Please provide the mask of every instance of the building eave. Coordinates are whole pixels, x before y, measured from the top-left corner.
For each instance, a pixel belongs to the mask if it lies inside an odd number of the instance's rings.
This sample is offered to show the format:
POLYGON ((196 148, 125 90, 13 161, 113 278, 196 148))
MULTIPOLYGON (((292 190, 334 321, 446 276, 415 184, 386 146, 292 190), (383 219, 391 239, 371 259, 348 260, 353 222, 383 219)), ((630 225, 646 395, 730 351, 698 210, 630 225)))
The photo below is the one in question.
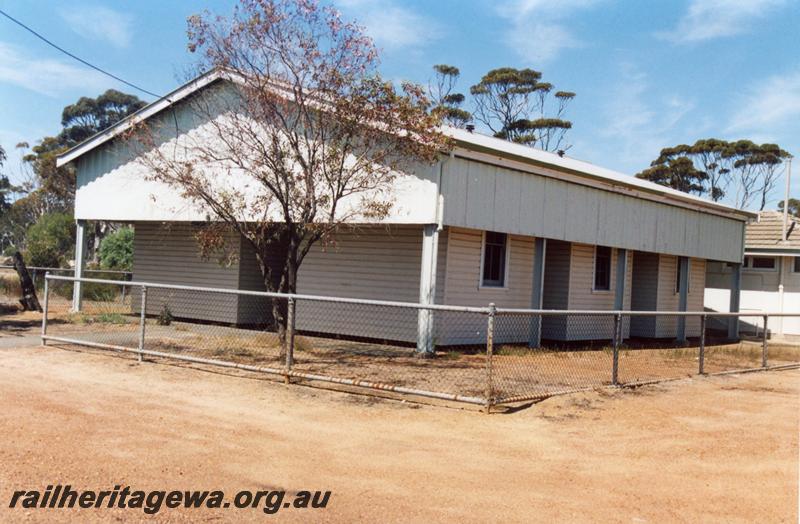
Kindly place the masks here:
POLYGON ((481 134, 453 128, 446 128, 445 133, 453 139, 461 148, 495 158, 498 166, 508 161, 533 167, 549 169, 604 186, 604 189, 636 196, 649 195, 663 202, 744 221, 748 221, 758 218, 757 213, 741 210, 704 199, 591 164, 586 162, 498 139, 481 134))
POLYGON ((760 248, 749 248, 745 247, 745 256, 800 256, 800 248, 788 248, 784 247, 768 248, 758 247, 760 248))

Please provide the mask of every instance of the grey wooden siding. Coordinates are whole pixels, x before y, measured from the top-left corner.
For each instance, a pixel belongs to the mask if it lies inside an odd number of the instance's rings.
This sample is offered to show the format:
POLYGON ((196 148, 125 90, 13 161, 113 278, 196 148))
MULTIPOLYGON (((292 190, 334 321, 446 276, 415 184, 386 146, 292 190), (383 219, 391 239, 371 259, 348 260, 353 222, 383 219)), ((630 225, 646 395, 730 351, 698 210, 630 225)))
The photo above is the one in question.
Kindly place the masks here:
MULTIPOLYGON (((602 311, 615 309, 615 291, 617 284, 616 270, 619 253, 618 249, 612 249, 611 264, 610 290, 594 290, 594 262, 595 246, 582 244, 572 244, 571 249, 569 294, 569 302, 568 309, 577 310, 593 310, 602 311)), ((612 338, 613 334, 613 317, 568 316, 566 340, 588 340, 612 338)), ((628 250, 623 301, 623 309, 630 309, 632 275, 632 253, 628 250)), ((629 319, 625 319, 623 326, 623 336, 628 337, 630 332, 629 319)))
MULTIPOLYGON (((679 294, 675 291, 678 261, 677 257, 666 255, 660 255, 658 299, 658 311, 677 311, 679 307, 679 294)), ((699 259, 690 259, 690 271, 689 290, 687 304, 687 311, 703 311, 704 307, 705 275, 706 261, 699 259)), ((671 338, 676 336, 677 330, 677 317, 660 316, 656 322, 655 338, 671 338)), ((686 322, 686 335, 690 337, 700 336, 700 321, 698 317, 687 317, 686 322)))
MULTIPOLYGON (((329 245, 316 244, 303 262, 298 277, 298 292, 302 294, 410 302, 418 302, 422 239, 422 226, 368 226, 341 231, 329 245)), ((224 268, 215 260, 204 261, 200 258, 194 237, 197 227, 186 224, 136 223, 134 279, 141 281, 262 291, 265 287, 254 251, 248 242, 232 233, 229 242, 239 250, 237 263, 224 268)), ((317 302, 304 300, 297 303, 297 329, 301 331, 411 342, 416 341, 418 310, 317 302)), ((175 317, 243 324, 269 324, 271 320, 271 301, 266 298, 153 289, 149 291, 148 314, 157 314, 166 303, 175 317)), ((444 296, 448 241, 448 230, 442 230, 439 239, 436 303, 441 303, 444 296)), ((279 265, 284 248, 276 245, 273 264, 279 265)), ((435 316, 436 330, 443 330, 448 318, 435 316)))
MULTIPOLYGON (((418 302, 422 246, 422 226, 371 226, 338 233, 334 242, 326 246, 319 244, 313 247, 302 264, 298 276, 298 292, 303 294, 409 302, 418 302)), ((417 340, 417 310, 358 305, 350 305, 302 300, 297 303, 297 329, 301 331, 325 333, 410 342, 417 340)))
MULTIPOLYGON (((217 260, 201 260, 194 236, 198 227, 183 223, 162 223, 143 222, 135 224, 133 274, 134 281, 236 289, 239 283, 239 272, 238 263, 224 268, 217 260)), ((238 297, 234 295, 158 289, 148 289, 147 315, 156 315, 167 305, 174 317, 231 323, 237 323, 238 297)), ((232 232, 227 240, 234 246, 239 247, 239 239, 232 232)), ((138 290, 134 289, 134 309, 138 312, 138 290)))
MULTIPOLYGON (((635 252, 633 260, 633 279, 631 309, 639 311, 654 311, 658 309, 658 291, 659 255, 655 253, 635 252)), ((638 337, 655 337, 655 317, 633 317, 631 321, 631 336, 638 337)))
MULTIPOLYGON (((534 238, 510 234, 508 241, 508 268, 505 288, 481 287, 481 269, 482 231, 457 228, 449 228, 446 265, 443 271, 445 277, 444 292, 444 303, 449 305, 484 306, 494 303, 497 307, 530 308, 531 302, 533 275, 534 238)), ((479 344, 485 342, 486 332, 486 317, 482 315, 455 313, 438 313, 437 335, 439 344, 479 344)), ((526 342, 529 331, 528 321, 519 317, 497 317, 495 335, 497 342, 526 342)))
POLYGON ((719 216, 576 184, 555 178, 495 166, 461 158, 453 158, 446 163, 442 187, 444 198, 444 222, 448 225, 483 230, 497 231, 573 242, 736 262, 741 260, 744 222, 719 216))
MULTIPOLYGON (((239 275, 238 289, 256 291, 265 291, 266 288, 255 252, 251 244, 242 236, 240 242, 239 275)), ((239 324, 264 324, 268 325, 272 324, 271 301, 262 297, 248 296, 240 296, 238 302, 238 311, 237 318, 239 324)), ((285 246, 276 244, 269 258, 269 263, 275 271, 279 271, 281 267, 285 253, 285 246)))
MULTIPOLYGON (((551 309, 562 310, 569 308, 570 269, 572 252, 570 243, 561 241, 548 240, 546 247, 544 284, 543 289, 543 309, 551 309)), ((542 335, 543 339, 565 340, 567 331, 567 319, 562 316, 545 316, 542 320, 542 335)))
MULTIPOLYGON (((673 256, 644 253, 636 253, 635 264, 634 291, 636 299, 633 303, 633 310, 666 311, 679 311, 679 295, 676 290, 678 258, 673 256)), ((677 317, 658 316, 656 317, 639 317, 633 320, 632 336, 660 338, 674 338, 677 334, 677 317)), ((706 261, 701 259, 691 259, 689 289, 687 304, 687 311, 703 311, 704 304, 706 261)), ((700 317, 688 317, 686 321, 686 336, 695 337, 700 335, 700 317)))

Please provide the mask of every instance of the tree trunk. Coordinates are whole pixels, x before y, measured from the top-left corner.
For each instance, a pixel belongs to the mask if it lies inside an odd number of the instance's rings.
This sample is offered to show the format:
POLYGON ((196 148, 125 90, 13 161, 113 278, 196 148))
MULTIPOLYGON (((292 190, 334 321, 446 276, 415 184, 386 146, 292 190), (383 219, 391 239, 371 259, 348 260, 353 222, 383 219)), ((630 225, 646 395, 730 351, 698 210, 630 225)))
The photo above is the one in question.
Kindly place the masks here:
MULTIPOLYGON (((286 355, 288 339, 288 300, 285 298, 274 298, 272 301, 272 313, 275 324, 276 331, 280 345, 280 358, 283 359, 286 355)), ((280 281, 277 291, 283 294, 292 294, 296 292, 296 268, 289 262, 280 281)))
POLYGON ((13 254, 13 265, 19 277, 22 296, 19 301, 22 306, 24 311, 35 311, 42 312, 42 308, 37 297, 35 289, 35 284, 31 278, 21 255, 18 251, 13 254))
MULTIPOLYGON (((254 245, 266 291, 284 294, 292 294, 296 292, 297 286, 297 274, 301 261, 298 255, 298 241, 295 232, 286 227, 269 233, 272 241, 254 245), (272 265, 278 258, 282 259, 280 270, 272 265)), ((275 330, 280 346, 280 356, 281 360, 285 359, 288 340, 288 300, 284 297, 276 297, 271 299, 271 327, 275 330)))

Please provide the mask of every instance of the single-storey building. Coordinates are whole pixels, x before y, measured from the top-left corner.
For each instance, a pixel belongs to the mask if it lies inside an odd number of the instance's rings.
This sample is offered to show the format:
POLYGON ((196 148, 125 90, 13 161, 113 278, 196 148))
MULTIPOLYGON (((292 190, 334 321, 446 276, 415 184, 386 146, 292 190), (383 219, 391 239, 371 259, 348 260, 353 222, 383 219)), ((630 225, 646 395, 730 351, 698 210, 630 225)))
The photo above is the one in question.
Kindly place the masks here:
MULTIPOLYGON (((462 129, 443 128, 454 144, 436 164, 411 167, 394 181, 394 206, 387 218, 340 229, 333 245, 315 247, 303 262, 298 275, 298 292, 303 294, 455 305, 574 310, 701 310, 706 262, 713 261, 736 265, 742 262, 745 223, 755 215, 568 157, 523 146, 462 129)), ((193 233, 210 215, 183 199, 175 190, 146 178, 145 168, 133 159, 118 135, 130 125, 130 117, 59 156, 58 166, 73 162, 78 172, 74 215, 78 223, 77 274, 81 274, 85 221, 98 220, 126 222, 135 225, 134 280, 252 290, 264 289, 253 252, 242 239, 230 238, 239 249, 237 261, 226 266, 199 257, 193 233)), ((305 302, 297 304, 298 330, 411 342, 428 351, 435 345, 480 343, 485 337, 485 319, 448 314, 419 315, 413 310, 352 309, 305 302)), ((537 345, 541 338, 556 340, 610 339, 611 322, 588 329, 580 318, 546 317, 540 326, 539 320, 499 319, 499 339, 537 345)), ((193 117, 186 97, 199 96, 211 85, 230 85, 231 79, 209 72, 132 115, 136 119, 169 119, 179 136, 203 125, 193 117)), ((252 324, 263 309, 251 297, 207 296, 200 302, 169 304, 174 315, 239 324, 252 324)), ((693 323, 625 323, 623 336, 671 337, 681 339, 695 334, 693 323)), ((151 313, 162 306, 154 299, 151 313)))
MULTIPOLYGON (((758 219, 746 227, 745 256, 741 271, 740 311, 760 313, 768 312, 800 312, 800 219, 787 215, 784 228, 784 214, 778 211, 763 211, 758 213, 758 219)), ((727 311, 730 303, 728 282, 734 269, 729 263, 716 262, 709 263, 705 296, 705 307, 715 311, 727 311)), ((800 318, 788 317, 777 317, 770 321, 769 330, 777 334, 800 335, 800 318)), ((761 327, 763 323, 758 317, 746 318, 747 325, 761 327)))

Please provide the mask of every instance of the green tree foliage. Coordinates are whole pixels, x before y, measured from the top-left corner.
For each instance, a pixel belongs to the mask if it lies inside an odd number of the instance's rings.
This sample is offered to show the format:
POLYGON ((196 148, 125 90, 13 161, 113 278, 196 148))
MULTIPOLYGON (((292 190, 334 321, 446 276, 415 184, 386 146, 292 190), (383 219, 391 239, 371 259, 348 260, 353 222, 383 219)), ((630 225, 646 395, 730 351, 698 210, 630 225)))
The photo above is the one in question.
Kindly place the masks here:
POLYGON ((4 213, 0 214, 0 242, 4 251, 13 246, 18 249, 24 249, 25 240, 27 229, 39 219, 45 212, 46 206, 42 201, 46 195, 43 192, 37 191, 17 199, 12 203, 4 213))
POLYGON ((686 157, 677 157, 658 164, 638 174, 637 177, 651 181, 683 192, 701 195, 705 193, 706 189, 705 184, 708 178, 705 173, 696 169, 692 161, 686 157))
POLYGON ((687 192, 706 196, 715 201, 725 200, 741 210, 755 204, 760 210, 764 209, 780 175, 783 163, 790 155, 775 144, 757 144, 749 140, 728 141, 712 138, 698 140, 693 145, 683 144, 662 149, 658 157, 651 163, 651 167, 640 172, 637 177, 687 192))
POLYGON ((133 250, 134 230, 129 227, 124 227, 109 235, 104 238, 100 245, 99 252, 100 267, 103 269, 128 271, 132 269, 133 255, 133 250))
MULTIPOLYGON (((72 213, 75 188, 75 172, 73 166, 56 167, 56 156, 89 137, 103 130, 144 106, 145 102, 132 95, 113 90, 109 90, 95 98, 82 97, 75 103, 64 108, 61 117, 62 131, 55 136, 45 137, 31 148, 26 142, 16 146, 23 151, 24 166, 28 169, 29 182, 9 190, 21 196, 11 203, 6 197, 3 201, 9 204, 5 212, 0 211, 0 245, 5 251, 10 245, 25 250, 25 235, 30 226, 49 213, 72 213)), ((94 237, 100 239, 106 228, 102 224, 95 224, 94 237)), ((0 194, 7 194, 3 191, 4 179, 0 176, 0 194)))
POLYGON ((26 262, 32 266, 57 267, 64 265, 67 260, 71 259, 75 238, 75 225, 73 219, 69 214, 61 213, 50 213, 44 215, 34 224, 28 228, 26 242, 26 262))
POLYGON ((145 103, 136 96, 111 89, 95 98, 82 97, 74 104, 65 107, 62 112, 62 125, 64 129, 59 136, 60 141, 65 144, 76 144, 109 127, 143 107, 145 103))
POLYGON ((440 116, 445 123, 454 127, 462 128, 472 120, 472 114, 462 108, 466 97, 461 93, 454 92, 456 84, 460 76, 460 70, 454 66, 443 64, 433 65, 435 75, 433 80, 429 83, 429 97, 433 103, 432 113, 440 116))
POLYGON ((63 152, 95 134, 107 128, 143 107, 145 103, 137 97, 114 90, 109 90, 95 98, 81 97, 76 103, 65 107, 61 117, 62 130, 58 135, 45 137, 22 159, 29 164, 38 182, 39 189, 47 194, 47 198, 60 207, 59 211, 67 211, 72 208, 75 188, 75 172, 73 166, 56 167, 56 157, 63 152))
MULTIPOLYGON (((788 211, 790 215, 800 218, 800 199, 790 198, 788 200, 788 211)), ((783 200, 778 203, 778 210, 783 211, 784 204, 783 200)))
MULTIPOLYGON (((14 190, 14 188, 11 184, 7 176, 0 171, 0 216, 4 215, 10 206, 10 202, 11 194, 14 190)), ((7 158, 6 154, 1 145, 0 147, 0 169, 2 168, 7 158)))
POLYGON ((475 104, 474 117, 488 127, 496 137, 522 144, 550 151, 565 150, 569 148, 565 143, 566 132, 572 127, 572 123, 564 118, 568 105, 575 98, 575 93, 564 91, 554 91, 553 84, 542 81, 542 73, 531 69, 518 69, 506 67, 491 70, 469 89, 475 104))

